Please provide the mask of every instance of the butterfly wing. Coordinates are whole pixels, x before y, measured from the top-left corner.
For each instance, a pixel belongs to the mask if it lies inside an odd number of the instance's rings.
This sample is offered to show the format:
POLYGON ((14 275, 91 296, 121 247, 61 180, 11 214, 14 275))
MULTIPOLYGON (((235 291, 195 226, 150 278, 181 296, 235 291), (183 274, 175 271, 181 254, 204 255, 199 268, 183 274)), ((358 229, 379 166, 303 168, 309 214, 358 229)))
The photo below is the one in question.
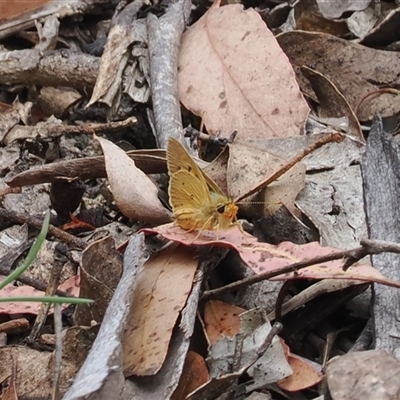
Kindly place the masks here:
POLYGON ((199 168, 195 162, 181 144, 180 142, 173 138, 170 138, 168 144, 167 159, 168 165, 168 169, 171 177, 176 171, 182 170, 186 170, 195 175, 198 179, 202 181, 204 180, 209 188, 214 192, 226 197, 222 190, 219 187, 208 175, 199 168))
POLYGON ((169 194, 170 200, 177 223, 184 228, 192 230, 197 228, 205 223, 209 219, 212 217, 212 211, 210 208, 211 200, 209 191, 204 180, 198 178, 189 172, 184 170, 179 170, 172 175, 170 179, 169 194))
POLYGON ((222 191, 215 182, 202 171, 180 143, 176 139, 170 138, 167 151, 167 161, 170 178, 169 193, 170 200, 177 223, 182 227, 189 230, 199 229, 224 229, 229 227, 236 219, 237 207, 222 191))

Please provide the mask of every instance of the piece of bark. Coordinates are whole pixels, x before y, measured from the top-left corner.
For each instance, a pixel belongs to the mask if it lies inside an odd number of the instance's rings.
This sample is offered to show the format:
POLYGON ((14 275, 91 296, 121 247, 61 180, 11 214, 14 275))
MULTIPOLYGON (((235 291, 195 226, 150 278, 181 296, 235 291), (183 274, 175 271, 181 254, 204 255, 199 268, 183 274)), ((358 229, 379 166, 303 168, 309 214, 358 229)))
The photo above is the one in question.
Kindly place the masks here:
POLYGON ((166 14, 159 19, 154 14, 149 14, 147 18, 148 41, 150 56, 150 67, 151 89, 154 115, 157 134, 157 143, 160 148, 166 148, 169 136, 179 139, 183 132, 178 91, 178 72, 177 68, 179 47, 182 33, 186 26, 190 14, 191 4, 191 0, 178 0, 177 2, 172 3, 166 14))
MULTIPOLYGON (((400 243, 400 149, 392 137, 383 131, 382 121, 380 117, 375 117, 367 143, 366 151, 362 164, 362 171, 365 205, 369 235, 370 239, 383 240, 400 243)), ((400 348, 400 290, 378 284, 373 284, 373 306, 372 310, 375 328, 375 348, 384 349, 394 355, 396 348, 400 348)), ((372 256, 372 264, 380 272, 390 279, 395 280, 400 280, 400 255, 393 253, 384 253, 372 256)))
POLYGON ((127 5, 115 19, 114 23, 110 30, 104 52, 101 58, 99 73, 93 93, 88 105, 88 107, 98 101, 106 104, 110 107, 118 107, 121 93, 121 87, 124 69, 127 65, 130 58, 130 48, 134 41, 141 41, 142 39, 138 33, 138 29, 133 23, 136 18, 136 16, 143 4, 143 0, 137 0, 127 5))
POLYGON ((143 234, 133 235, 130 240, 124 258, 124 272, 105 314, 100 330, 87 358, 71 386, 65 395, 63 400, 97 399, 120 399, 125 398, 120 395, 124 385, 124 379, 122 367, 123 359, 121 339, 129 312, 131 295, 137 283, 137 277, 143 268, 148 257, 143 234))
POLYGON ((99 66, 99 58, 83 53, 74 53, 64 49, 46 52, 42 52, 35 49, 27 49, 5 52, 0 52, 0 84, 4 85, 21 84, 28 86, 32 85, 45 86, 52 86, 56 87, 61 86, 72 87, 79 90, 90 90, 94 87, 99 66))

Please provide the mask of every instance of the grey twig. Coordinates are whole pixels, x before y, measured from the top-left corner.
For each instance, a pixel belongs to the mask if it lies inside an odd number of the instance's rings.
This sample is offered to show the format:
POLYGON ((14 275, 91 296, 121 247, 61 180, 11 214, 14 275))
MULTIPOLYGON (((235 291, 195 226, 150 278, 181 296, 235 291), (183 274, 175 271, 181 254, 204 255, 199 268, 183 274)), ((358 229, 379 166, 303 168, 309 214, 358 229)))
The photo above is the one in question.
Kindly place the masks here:
POLYGON ((185 28, 190 14, 191 0, 178 0, 177 2, 172 3, 166 14, 159 19, 154 14, 149 14, 147 18, 148 41, 150 56, 150 66, 151 88, 154 115, 157 134, 157 140, 159 148, 167 148, 168 137, 174 137, 178 139, 183 133, 178 92, 178 58, 181 36, 185 28))

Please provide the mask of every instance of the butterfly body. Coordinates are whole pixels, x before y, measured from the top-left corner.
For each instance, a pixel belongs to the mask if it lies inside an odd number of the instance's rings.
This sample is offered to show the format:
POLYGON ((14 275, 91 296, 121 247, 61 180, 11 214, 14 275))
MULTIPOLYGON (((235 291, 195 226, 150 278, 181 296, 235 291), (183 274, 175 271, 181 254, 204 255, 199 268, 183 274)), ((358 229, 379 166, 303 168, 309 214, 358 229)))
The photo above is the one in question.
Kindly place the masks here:
POLYGON ((232 200, 224 194, 217 184, 200 169, 195 162, 178 141, 172 138, 169 141, 167 154, 168 168, 170 177, 169 196, 176 223, 184 229, 190 231, 198 229, 200 235, 203 230, 210 230, 217 231, 217 237, 220 230, 227 229, 234 225, 240 225, 237 221, 237 216, 238 208, 232 200))

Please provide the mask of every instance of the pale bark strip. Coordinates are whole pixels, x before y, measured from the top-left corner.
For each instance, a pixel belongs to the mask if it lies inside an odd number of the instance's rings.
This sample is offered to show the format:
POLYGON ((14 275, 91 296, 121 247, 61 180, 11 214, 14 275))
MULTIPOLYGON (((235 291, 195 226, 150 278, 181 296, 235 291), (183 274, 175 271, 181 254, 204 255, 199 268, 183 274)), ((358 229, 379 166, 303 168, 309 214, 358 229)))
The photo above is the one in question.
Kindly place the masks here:
POLYGON ((190 12, 191 4, 191 0, 178 0, 176 3, 172 3, 166 14, 159 19, 150 13, 147 18, 148 40, 150 55, 150 66, 151 88, 154 115, 157 134, 157 143, 160 148, 167 148, 168 137, 174 137, 179 140, 183 133, 178 92, 178 69, 177 71, 178 58, 181 36, 186 26, 190 12))
POLYGON ((15 84, 47 86, 62 86, 71 87, 81 90, 91 90, 95 83, 99 65, 99 58, 86 54, 82 54, 74 53, 64 49, 46 52, 33 49, 0 52, 0 84, 11 85, 15 84))
MULTIPOLYGON (((400 243, 400 150, 393 138, 383 131, 381 117, 376 117, 367 142, 366 152, 362 164, 362 170, 364 193, 364 198, 369 234, 370 239, 382 240, 400 243)), ((384 349, 393 355, 396 349, 400 347, 400 291, 395 288, 377 284, 373 284, 373 305, 372 310, 375 328, 375 348, 384 349)), ((393 253, 384 253, 371 256, 374 267, 388 278, 396 281, 400 281, 400 255, 393 253)))

